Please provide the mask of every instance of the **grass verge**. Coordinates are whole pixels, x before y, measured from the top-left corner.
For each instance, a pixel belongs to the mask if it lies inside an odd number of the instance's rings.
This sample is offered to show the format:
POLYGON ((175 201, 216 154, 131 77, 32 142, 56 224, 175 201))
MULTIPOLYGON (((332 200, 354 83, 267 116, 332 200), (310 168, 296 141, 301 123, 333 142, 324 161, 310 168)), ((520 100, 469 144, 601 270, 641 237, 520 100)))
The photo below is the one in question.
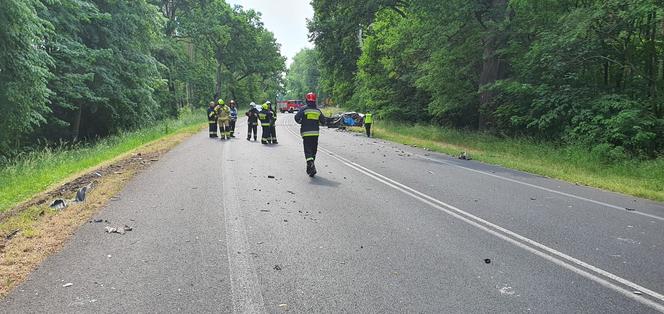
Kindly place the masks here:
POLYGON ((14 161, 0 170, 0 213, 4 212, 63 181, 78 175, 85 170, 91 168, 118 157, 148 143, 177 133, 197 131, 205 124, 205 115, 200 112, 183 111, 178 119, 166 120, 152 126, 137 131, 129 132, 100 140, 91 145, 82 145, 77 147, 65 149, 46 149, 26 155, 14 161))
POLYGON ((82 224, 89 222, 96 225, 100 233, 104 233, 104 226, 111 222, 97 223, 89 219, 118 194, 135 174, 149 167, 154 162, 158 162, 160 157, 183 140, 200 130, 201 123, 195 118, 196 123, 190 126, 183 125, 180 129, 136 148, 96 167, 90 169, 85 173, 51 191, 41 193, 30 201, 20 205, 21 210, 6 212, 11 215, 0 221, 0 300, 19 284, 48 256, 58 251, 82 224), (48 201, 54 198, 72 199, 77 189, 83 186, 91 186, 92 190, 88 192, 85 201, 79 203, 69 202, 69 206, 61 210, 50 209, 48 201))
MULTIPOLYGON (((372 126, 374 137, 404 144, 412 145, 451 155, 458 155, 465 150, 476 160, 576 183, 658 201, 664 201, 664 157, 651 160, 641 160, 635 159, 612 163, 603 162, 599 156, 595 156, 584 147, 566 146, 561 147, 528 139, 516 139, 502 138, 478 132, 453 130, 429 125, 410 125, 393 122, 379 121, 372 126)), ((364 132, 364 128, 351 128, 352 131, 364 132)))

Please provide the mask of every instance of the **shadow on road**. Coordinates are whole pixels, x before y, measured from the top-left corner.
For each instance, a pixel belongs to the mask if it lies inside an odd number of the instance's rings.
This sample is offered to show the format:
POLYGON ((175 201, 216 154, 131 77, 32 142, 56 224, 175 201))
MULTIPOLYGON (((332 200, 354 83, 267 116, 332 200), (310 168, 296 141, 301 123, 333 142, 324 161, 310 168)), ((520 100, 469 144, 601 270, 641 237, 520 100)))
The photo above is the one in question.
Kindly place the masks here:
POLYGON ((335 187, 339 186, 340 184, 339 182, 317 176, 310 179, 310 183, 316 185, 324 186, 335 187))

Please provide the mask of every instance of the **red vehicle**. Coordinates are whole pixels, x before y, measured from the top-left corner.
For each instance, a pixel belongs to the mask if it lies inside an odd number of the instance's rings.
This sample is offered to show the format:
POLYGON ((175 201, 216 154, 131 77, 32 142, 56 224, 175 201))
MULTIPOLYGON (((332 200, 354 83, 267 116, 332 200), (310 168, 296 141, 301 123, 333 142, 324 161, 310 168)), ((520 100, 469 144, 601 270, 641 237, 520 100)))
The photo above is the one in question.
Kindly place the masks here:
POLYGON ((295 111, 299 111, 302 106, 303 108, 304 104, 305 103, 301 100, 286 100, 284 101, 279 101, 278 104, 279 109, 281 113, 287 112, 292 113, 295 111))

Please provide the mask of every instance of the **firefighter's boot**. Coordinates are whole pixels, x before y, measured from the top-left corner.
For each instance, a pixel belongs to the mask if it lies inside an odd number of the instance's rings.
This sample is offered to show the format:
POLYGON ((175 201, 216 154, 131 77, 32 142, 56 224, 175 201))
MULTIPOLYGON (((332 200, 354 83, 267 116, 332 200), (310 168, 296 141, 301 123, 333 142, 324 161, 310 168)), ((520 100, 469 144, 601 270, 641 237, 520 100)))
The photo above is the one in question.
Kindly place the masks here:
POLYGON ((316 170, 315 165, 313 160, 309 160, 308 162, 307 160, 307 174, 311 177, 312 177, 316 174, 316 170))

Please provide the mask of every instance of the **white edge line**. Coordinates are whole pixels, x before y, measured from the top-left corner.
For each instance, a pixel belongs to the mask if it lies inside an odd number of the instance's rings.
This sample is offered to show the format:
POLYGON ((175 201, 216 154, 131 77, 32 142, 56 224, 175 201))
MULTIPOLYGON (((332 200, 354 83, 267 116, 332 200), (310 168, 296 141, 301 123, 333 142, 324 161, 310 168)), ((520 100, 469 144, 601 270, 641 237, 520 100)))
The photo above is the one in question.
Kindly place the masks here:
POLYGON ((393 180, 383 176, 335 154, 324 148, 318 148, 329 156, 358 171, 374 179, 400 191, 450 215, 526 250, 551 262, 598 283, 642 304, 646 305, 659 311, 664 313, 664 305, 652 301, 639 296, 628 290, 609 282, 606 280, 584 270, 568 264, 557 258, 529 246, 498 232, 502 232, 568 261, 583 267, 624 285, 639 291, 659 300, 664 301, 664 296, 651 290, 613 274, 591 265, 525 237, 475 216, 427 195, 393 180), (481 224, 482 223, 499 231, 493 230, 492 230, 481 224))
MULTIPOLYGON (((432 158, 418 154, 412 154, 420 158, 447 165, 459 168, 473 172, 493 177, 499 179, 523 185, 530 187, 576 199, 619 210, 626 211, 625 207, 615 205, 595 200, 572 194, 560 191, 529 183, 506 177, 471 168, 432 158)), ((654 215, 638 211, 626 212, 629 214, 636 214, 659 220, 664 221, 664 217, 654 215)))

